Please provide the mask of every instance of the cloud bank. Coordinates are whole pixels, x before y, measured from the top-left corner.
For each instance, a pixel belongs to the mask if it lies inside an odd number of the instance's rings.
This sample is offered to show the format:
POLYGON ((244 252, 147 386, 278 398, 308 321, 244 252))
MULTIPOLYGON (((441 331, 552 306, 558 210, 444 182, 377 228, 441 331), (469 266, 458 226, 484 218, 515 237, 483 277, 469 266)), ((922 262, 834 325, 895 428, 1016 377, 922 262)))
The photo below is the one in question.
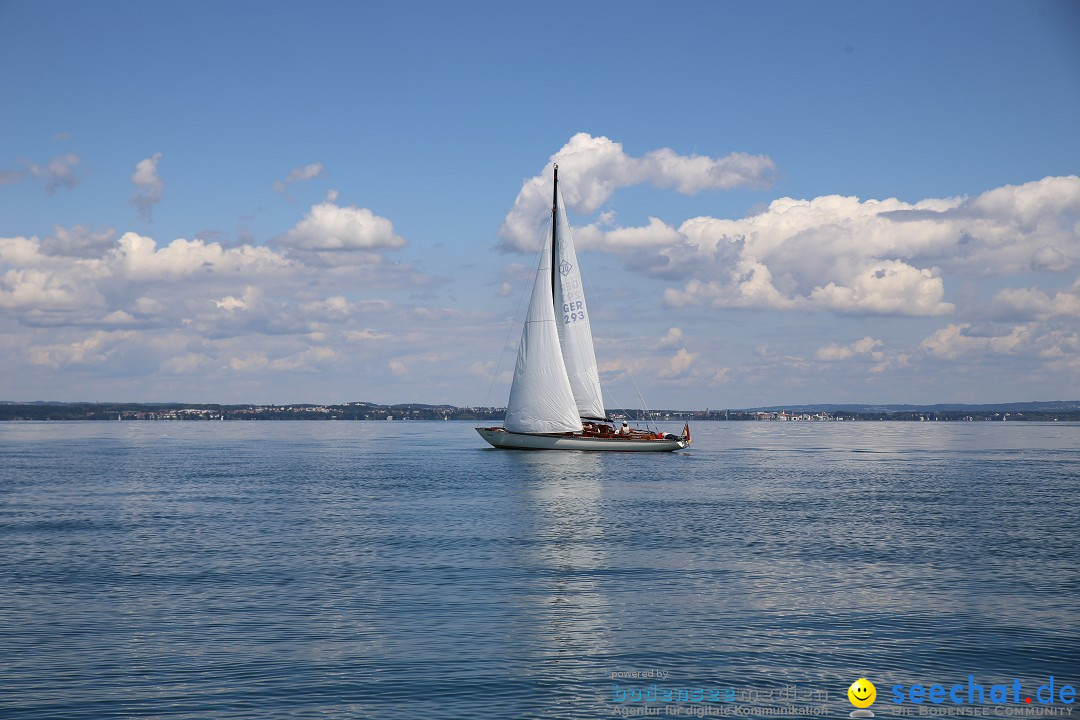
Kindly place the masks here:
POLYGON ((475 360, 472 351, 458 342, 465 333, 489 330, 492 315, 416 305, 377 297, 424 291, 440 281, 383 255, 405 244, 387 221, 362 208, 319 204, 288 235, 295 244, 228 246, 200 239, 176 239, 164 244, 144 234, 57 227, 51 237, 0 237, 0 353, 0 360, 9 368, 23 368, 24 377, 46 372, 124 378, 125 386, 146 388, 188 387, 187 398, 195 387, 221 387, 232 382, 250 382, 249 392, 266 393, 258 383, 273 374, 311 375, 328 370, 370 378, 384 371, 410 384, 420 372, 428 379, 456 376, 454 367, 426 367, 431 344, 441 344, 475 360), (321 262, 325 247, 348 261, 330 266, 321 262), (387 352, 393 352, 398 370, 387 370, 387 352), (350 248, 361 248, 362 262, 350 248), (196 386, 183 378, 201 378, 196 386))
MULTIPOLYGON (((862 201, 857 197, 823 196, 807 200, 779 198, 759 214, 735 220, 701 217, 689 219, 676 228, 652 218, 646 227, 606 229, 599 221, 576 230, 578 245, 621 256, 632 269, 659 278, 682 281, 681 286, 668 288, 663 297, 667 307, 703 306, 791 311, 827 310, 841 314, 939 316, 955 312, 955 303, 946 297, 945 274, 979 277, 1019 275, 1028 272, 1064 273, 1076 268, 1080 253, 1080 177, 1066 176, 993 189, 972 198, 932 198, 909 204, 896 199, 862 201)), ((1072 307, 1068 292, 1055 300, 1016 292, 1000 295, 999 304, 1065 311, 1072 307)))
MULTIPOLYGON (((721 182, 717 173, 690 171, 706 164, 699 158, 687 163, 667 151, 633 159, 608 139, 577 135, 556 155, 567 203, 580 214, 596 213, 591 221, 574 229, 578 248, 617 256, 628 270, 663 282, 662 303, 666 311, 692 312, 686 323, 705 321, 717 310, 752 310, 786 314, 824 313, 857 322, 862 318, 923 318, 922 323, 943 322, 914 341, 869 335, 810 347, 793 338, 779 354, 769 350, 741 365, 719 366, 698 338, 704 326, 691 336, 671 327, 647 361, 653 381, 676 385, 687 381, 706 387, 734 379, 772 389, 779 378, 792 387, 838 373, 871 390, 883 375, 917 378, 923 388, 928 376, 940 377, 948 393, 974 387, 974 378, 986 378, 1012 367, 1011 383, 1042 385, 1080 369, 1080 177, 1061 176, 993 188, 974 196, 932 197, 913 202, 828 195, 805 199, 780 197, 750 216, 734 219, 700 216, 673 225, 653 216, 642 226, 619 226, 602 206, 622 187, 641 182, 688 192, 740 182, 748 186, 765 177, 760 164, 721 182)), ((534 251, 536 232, 550 204, 550 163, 543 175, 527 180, 500 232, 503 250, 534 251)), ((637 344, 615 344, 616 355, 642 354, 640 338, 637 344)), ((601 364, 609 379, 619 377, 618 367, 601 364)), ((647 363, 630 359, 627 369, 641 371, 647 363)))
MULTIPOLYGON (((1004 379, 1018 387, 1074 387, 1080 362, 1080 177, 1055 177, 989 189, 979 195, 906 201, 825 195, 806 199, 779 197, 750 216, 734 219, 700 215, 672 225, 654 216, 639 226, 619 226, 604 206, 620 190, 637 184, 682 193, 769 185, 776 169, 769 157, 734 154, 722 157, 682 156, 664 148, 634 157, 608 138, 577 134, 555 154, 567 201, 587 222, 574 230, 581 250, 606 253, 646 280, 625 296, 634 313, 614 312, 598 301, 597 346, 604 382, 633 386, 633 376, 696 401, 705 392, 784 392, 803 385, 849 389, 860 396, 911 377, 919 388, 983 388, 1004 379), (813 324, 813 333, 771 336, 744 330, 729 310, 766 311, 769 323, 813 324)), ((505 384, 506 368, 497 373, 491 355, 506 332, 504 320, 534 268, 511 262, 483 285, 497 302, 475 303, 462 282, 448 298, 449 307, 426 303, 443 280, 421 274, 394 254, 409 244, 390 220, 364 207, 341 203, 332 190, 269 242, 220 243, 212 236, 159 240, 147 234, 78 225, 56 227, 45 237, 0 236, 0 361, 20 378, 37 378, 39 389, 8 392, 50 392, 55 380, 116 379, 111 388, 137 388, 142 398, 193 398, 190 388, 213 388, 242 400, 260 398, 273 376, 312 377, 307 387, 325 394, 327 372, 336 393, 354 376, 359 388, 379 388, 390 399, 480 401, 493 373, 505 384), (477 377, 478 397, 462 380, 477 377)), ((536 230, 550 208, 549 166, 525 182, 501 229, 502 249, 535 251, 536 230)), ((163 196, 158 153, 139 162, 132 177, 137 205, 146 218, 163 196)), ((60 159, 35 174, 48 188, 77 187, 77 159, 60 159)), ((275 189, 321 176, 321 163, 291 170, 275 189)))

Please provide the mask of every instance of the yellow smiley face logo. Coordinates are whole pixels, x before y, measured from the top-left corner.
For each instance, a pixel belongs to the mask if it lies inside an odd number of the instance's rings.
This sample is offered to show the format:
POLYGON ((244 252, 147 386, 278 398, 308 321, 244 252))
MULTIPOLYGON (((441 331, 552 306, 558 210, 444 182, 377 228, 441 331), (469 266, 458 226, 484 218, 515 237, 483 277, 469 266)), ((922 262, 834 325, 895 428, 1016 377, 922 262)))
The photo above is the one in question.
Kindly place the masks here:
POLYGON ((851 685, 848 690, 848 697, 852 705, 858 708, 866 708, 873 704, 876 698, 876 688, 872 683, 864 678, 860 678, 851 685))

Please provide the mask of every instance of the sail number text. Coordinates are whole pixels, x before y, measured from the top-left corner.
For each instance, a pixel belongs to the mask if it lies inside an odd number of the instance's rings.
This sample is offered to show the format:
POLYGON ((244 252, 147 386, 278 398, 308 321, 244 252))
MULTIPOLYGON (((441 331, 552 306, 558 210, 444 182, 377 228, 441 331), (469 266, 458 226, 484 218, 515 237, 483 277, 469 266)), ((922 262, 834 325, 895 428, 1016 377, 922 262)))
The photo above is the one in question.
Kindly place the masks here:
POLYGON ((563 305, 564 319, 564 324, 569 324, 576 321, 585 319, 585 311, 583 301, 572 301, 563 305))

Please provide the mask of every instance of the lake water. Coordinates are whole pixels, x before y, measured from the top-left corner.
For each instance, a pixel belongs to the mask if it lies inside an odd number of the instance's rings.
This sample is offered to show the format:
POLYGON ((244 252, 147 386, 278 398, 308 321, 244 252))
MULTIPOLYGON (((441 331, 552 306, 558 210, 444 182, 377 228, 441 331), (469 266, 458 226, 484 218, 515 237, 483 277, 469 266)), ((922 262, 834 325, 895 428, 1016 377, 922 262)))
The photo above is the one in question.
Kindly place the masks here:
POLYGON ((1061 423, 701 423, 693 426, 694 445, 684 453, 626 455, 492 450, 464 423, 264 422, 0 423, 0 719, 108 720, 114 718, 608 718, 641 706, 686 716, 777 705, 843 719, 852 710, 846 688, 861 676, 878 685, 877 715, 893 716, 889 687, 954 683, 1019 683, 1029 697, 1053 675, 1056 689, 1080 683, 1080 425, 1061 423), (631 701, 655 685, 660 691, 704 691, 705 700, 631 701), (706 699, 718 688, 734 691, 741 705, 706 699), (611 675, 650 671, 668 674, 648 679, 611 675))

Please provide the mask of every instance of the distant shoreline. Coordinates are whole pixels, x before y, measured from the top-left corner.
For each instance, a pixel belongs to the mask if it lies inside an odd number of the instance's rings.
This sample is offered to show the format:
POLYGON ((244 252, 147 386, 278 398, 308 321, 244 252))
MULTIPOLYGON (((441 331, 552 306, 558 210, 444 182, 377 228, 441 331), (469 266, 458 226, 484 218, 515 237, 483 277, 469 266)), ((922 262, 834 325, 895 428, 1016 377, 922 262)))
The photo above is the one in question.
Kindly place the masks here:
MULTIPOLYGON (((303 404, 282 405, 173 403, 0 402, 0 421, 155 421, 200 420, 204 421, 297 420, 405 421, 416 420, 502 421, 506 409, 496 407, 413 404, 382 405, 363 401, 331 405, 303 404)), ((970 405, 943 404, 928 406, 906 405, 811 405, 775 406, 745 409, 659 410, 648 413, 638 409, 608 410, 613 419, 683 422, 732 421, 800 421, 804 422, 877 421, 885 420, 922 422, 985 421, 1080 421, 1080 401, 1041 402, 970 405)))

